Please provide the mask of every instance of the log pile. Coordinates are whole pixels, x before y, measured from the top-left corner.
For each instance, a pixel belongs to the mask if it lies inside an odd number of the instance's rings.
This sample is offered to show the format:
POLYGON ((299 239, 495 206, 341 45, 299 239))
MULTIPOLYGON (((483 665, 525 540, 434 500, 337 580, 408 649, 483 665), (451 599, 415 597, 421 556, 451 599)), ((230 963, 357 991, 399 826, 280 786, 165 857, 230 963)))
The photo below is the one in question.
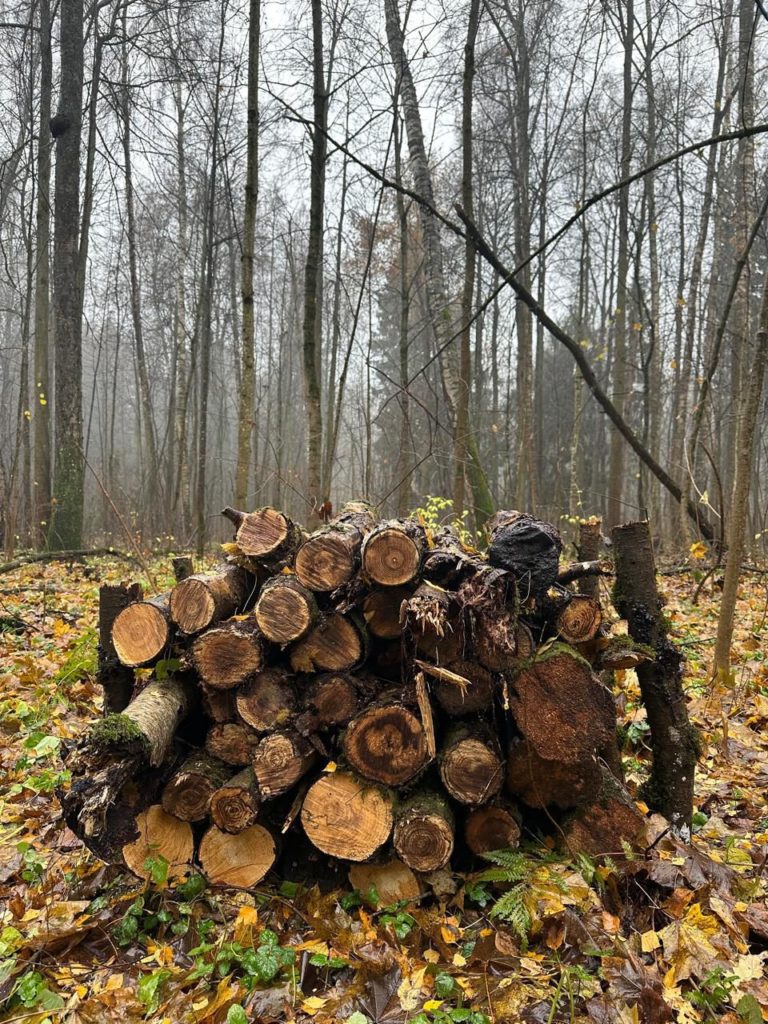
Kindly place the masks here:
POLYGON ((641 820, 622 784, 609 672, 616 655, 597 596, 576 592, 577 568, 560 566, 561 540, 555 528, 523 513, 503 511, 490 520, 485 554, 466 546, 451 528, 430 532, 416 518, 380 522, 366 503, 355 503, 311 536, 276 508, 224 512, 236 530, 222 565, 213 572, 185 574, 169 593, 145 599, 138 588, 102 588, 99 667, 108 712, 68 754, 73 785, 62 797, 67 824, 104 860, 119 861, 145 877, 157 858, 164 858, 172 875, 195 861, 212 883, 249 887, 261 881, 283 851, 310 843, 317 861, 327 857, 366 867, 383 863, 398 876, 426 875, 493 849, 518 845, 522 829, 545 827, 593 854, 620 854, 623 840, 633 841, 641 820))

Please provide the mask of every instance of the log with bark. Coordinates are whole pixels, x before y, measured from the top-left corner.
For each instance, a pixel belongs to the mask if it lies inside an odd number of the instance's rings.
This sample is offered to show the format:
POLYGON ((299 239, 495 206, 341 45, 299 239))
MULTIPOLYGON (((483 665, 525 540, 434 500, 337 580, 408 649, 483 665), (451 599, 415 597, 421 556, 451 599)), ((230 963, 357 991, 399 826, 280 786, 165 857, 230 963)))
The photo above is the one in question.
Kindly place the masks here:
MULTIPOLYGON (((169 595, 144 599, 139 588, 103 588, 100 613, 101 675, 109 713, 69 752, 72 786, 62 797, 65 819, 96 853, 146 877, 153 858, 164 857, 175 873, 196 862, 212 883, 247 888, 260 883, 278 859, 277 833, 286 833, 285 850, 295 849, 296 829, 322 855, 351 862, 357 879, 377 878, 394 892, 420 892, 414 871, 427 876, 451 865, 451 860, 517 846, 523 827, 538 831, 550 824, 556 838, 601 854, 637 837, 638 816, 622 780, 613 696, 605 683, 608 668, 638 665, 646 688, 654 686, 669 642, 656 620, 640 641, 610 636, 606 616, 593 595, 576 592, 582 573, 559 568, 560 539, 556 529, 530 515, 502 510, 490 520, 488 553, 469 548, 451 528, 428 532, 417 519, 378 520, 369 504, 355 503, 310 536, 278 508, 225 512, 237 529, 224 566, 180 579, 169 595), (155 665, 151 681, 134 683, 134 668, 155 665), (170 663, 185 670, 167 678, 170 663)), ((646 588, 621 590, 631 629, 641 630, 632 600, 656 611, 658 599, 646 588)), ((633 564, 619 538, 619 568, 633 564)), ((673 710, 662 723, 657 729, 681 720, 673 710)))

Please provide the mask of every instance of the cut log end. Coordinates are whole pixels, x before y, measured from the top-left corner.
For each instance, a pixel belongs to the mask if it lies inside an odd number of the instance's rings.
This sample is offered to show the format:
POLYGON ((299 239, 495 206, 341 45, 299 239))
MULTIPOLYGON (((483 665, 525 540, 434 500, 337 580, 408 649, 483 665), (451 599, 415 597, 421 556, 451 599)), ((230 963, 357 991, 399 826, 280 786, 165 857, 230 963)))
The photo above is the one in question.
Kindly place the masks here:
POLYGON ((331 614, 305 637, 294 645, 290 652, 290 662, 293 669, 300 672, 331 671, 344 671, 352 668, 362 661, 365 653, 364 641, 360 631, 350 619, 338 614, 331 614))
POLYGON ((448 746, 441 759, 440 772, 444 786, 451 796, 461 803, 472 806, 481 805, 491 800, 500 790, 504 777, 503 762, 492 744, 479 737, 465 736, 448 746))
POLYGON ((411 902, 419 898, 421 891, 419 882, 411 869, 400 860, 394 858, 381 864, 356 864, 351 867, 348 875, 350 883, 358 892, 365 893, 375 888, 382 906, 389 906, 395 903, 411 902))
POLYGON ((211 687, 223 689, 236 687, 261 668, 263 661, 262 645, 252 622, 233 622, 208 631, 199 637, 192 646, 192 655, 195 666, 202 680, 211 687))
POLYGON ((401 705, 385 705, 368 709, 351 722, 344 736, 343 745, 346 758, 350 766, 366 778, 390 786, 400 786, 412 780, 424 766, 428 759, 427 741, 422 724, 414 713, 401 705))
POLYGON ((299 781, 316 760, 316 753, 310 743, 298 734, 289 731, 272 733, 261 740, 255 750, 251 762, 259 792, 263 798, 276 797, 286 792, 299 781))
POLYGON ((164 788, 162 796, 162 806, 165 811, 184 821, 195 822, 204 819, 208 814, 213 794, 226 778, 229 772, 223 763, 201 753, 193 755, 184 762, 179 770, 164 788))
POLYGON ((602 623, 603 616, 598 602, 590 596, 584 595, 575 595, 557 616, 556 627, 561 638, 568 644, 582 643, 592 640, 597 634, 602 623))
POLYGON ((148 664, 160 657, 170 640, 170 631, 168 619, 161 608, 149 602, 138 602, 123 609, 115 619, 112 629, 112 642, 118 658, 122 664, 131 667, 137 667, 148 664))
POLYGON ((217 789, 212 795, 210 803, 211 818, 216 826, 222 831, 233 834, 240 833, 255 823, 260 803, 253 770, 249 767, 234 776, 217 789))
POLYGON ((243 554, 256 559, 264 559, 277 552, 289 540, 292 525, 287 516, 273 508, 267 507, 244 515, 237 531, 236 542, 243 554))
POLYGON ((137 839, 123 847, 122 851, 125 864, 134 874, 146 879, 152 876, 153 862, 163 858, 168 864, 169 878, 183 874, 192 860, 194 849, 193 833, 190 824, 168 813, 159 805, 153 805, 136 817, 136 824, 139 834, 137 839))
POLYGON ((302 824, 309 839, 322 852, 350 861, 366 861, 389 839, 393 823, 393 799, 388 793, 363 781, 348 773, 338 771, 322 775, 308 790, 301 812, 302 824))
POLYGON ((170 602, 170 610, 172 618, 183 633, 194 634, 207 627, 213 620, 216 608, 215 600, 210 590, 202 580, 190 577, 177 584, 171 595, 170 602))
POLYGON ((206 738, 206 749, 208 754, 232 766, 241 767, 249 764, 258 742, 258 737, 256 733, 245 725, 238 722, 214 724, 209 731, 206 738))
POLYGON ((430 872, 444 867, 449 861, 454 845, 454 827, 451 813, 446 802, 435 794, 427 797, 414 797, 398 813, 393 836, 394 848, 405 863, 415 871, 430 872))
POLYGON ((308 632, 317 617, 317 608, 313 595, 300 584, 288 577, 284 579, 277 577, 272 585, 263 589, 256 606, 255 613, 256 622, 267 639, 282 645, 298 640, 308 632))
POLYGON ((207 831, 200 844, 199 859, 204 874, 211 885, 224 885, 247 889, 262 881, 274 864, 276 857, 275 840, 268 830, 260 825, 255 824, 236 834, 230 834, 214 826, 207 831))
POLYGON ((412 589, 405 587, 394 587, 385 589, 373 591, 365 597, 362 608, 365 621, 368 629, 373 636, 386 640, 398 638, 402 634, 401 613, 403 602, 408 600, 412 594, 412 589))
POLYGON ((357 552, 359 545, 351 546, 349 539, 345 534, 336 534, 331 531, 324 532, 308 539, 301 547, 297 553, 295 561, 295 570, 298 578, 304 586, 313 591, 326 592, 334 590, 348 582, 354 574, 357 564, 357 552))
POLYGON ((367 539, 363 553, 363 565, 366 575, 375 582, 383 586, 397 586, 405 584, 414 579, 418 573, 421 561, 422 550, 418 543, 403 531, 392 528, 386 528, 376 532, 367 539))
POLYGON ((520 827, 511 813, 503 807, 497 806, 475 808, 468 816, 465 827, 465 840, 471 852, 478 856, 491 851, 518 847, 520 838, 520 827))

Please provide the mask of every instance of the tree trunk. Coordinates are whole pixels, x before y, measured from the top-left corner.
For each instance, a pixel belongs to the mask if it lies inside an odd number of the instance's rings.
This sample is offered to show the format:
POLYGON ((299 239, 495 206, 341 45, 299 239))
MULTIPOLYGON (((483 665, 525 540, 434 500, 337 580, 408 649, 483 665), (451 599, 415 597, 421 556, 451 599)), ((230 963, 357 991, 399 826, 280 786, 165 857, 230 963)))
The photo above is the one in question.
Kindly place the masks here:
POLYGON ((124 584, 110 585, 102 585, 99 591, 99 619, 98 680, 103 689, 104 699, 104 713, 122 712, 129 703, 132 695, 134 683, 134 674, 133 669, 122 664, 112 641, 112 629, 116 618, 122 611, 142 598, 142 592, 139 584, 128 585, 124 584))

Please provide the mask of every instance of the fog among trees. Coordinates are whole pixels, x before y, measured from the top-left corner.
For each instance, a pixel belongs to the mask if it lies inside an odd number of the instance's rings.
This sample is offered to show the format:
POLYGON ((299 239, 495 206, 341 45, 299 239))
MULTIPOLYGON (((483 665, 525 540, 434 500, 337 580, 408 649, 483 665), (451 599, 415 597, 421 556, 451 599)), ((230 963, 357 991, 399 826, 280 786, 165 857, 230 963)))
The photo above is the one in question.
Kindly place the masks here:
POLYGON ((748 558, 763 556, 768 535, 768 438, 762 382, 766 351, 766 67, 768 24, 760 6, 746 0, 561 4, 545 0, 467 0, 463 3, 230 0, 0 1, 0 521, 5 549, 126 542, 127 533, 149 548, 202 547, 227 535, 221 507, 275 505, 311 525, 321 504, 365 495, 385 513, 407 513, 431 495, 445 495, 478 526, 495 506, 525 508, 548 520, 601 514, 607 524, 649 516, 658 539, 670 553, 722 535, 748 558))

